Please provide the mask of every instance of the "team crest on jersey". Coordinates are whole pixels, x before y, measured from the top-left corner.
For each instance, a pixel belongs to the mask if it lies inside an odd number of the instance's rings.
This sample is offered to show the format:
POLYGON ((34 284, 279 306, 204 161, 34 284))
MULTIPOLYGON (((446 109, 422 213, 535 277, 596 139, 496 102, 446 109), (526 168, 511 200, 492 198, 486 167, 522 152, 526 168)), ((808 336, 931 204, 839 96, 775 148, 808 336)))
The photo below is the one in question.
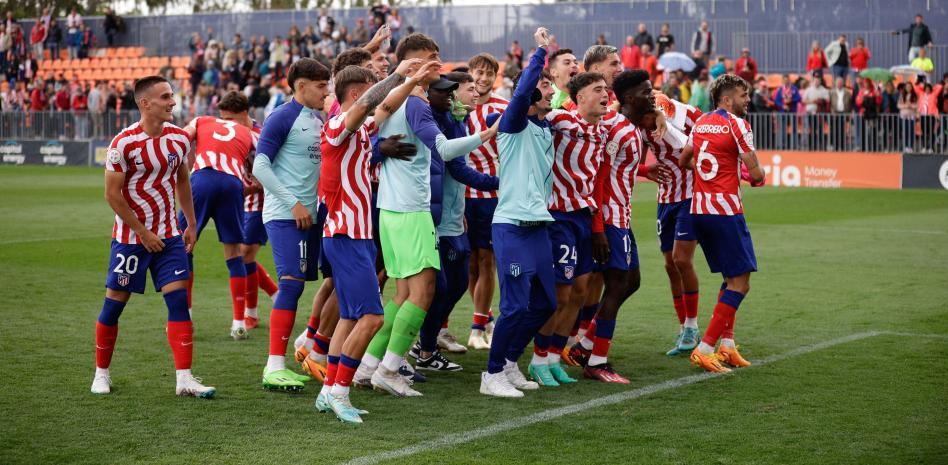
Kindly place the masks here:
POLYGON ((619 144, 615 141, 609 141, 606 146, 606 151, 610 156, 614 156, 618 153, 619 149, 619 144))
POLYGON ((631 259, 632 257, 631 252, 627 252, 629 253, 626 253, 626 262, 627 266, 630 266, 631 264, 631 259))
POLYGON ((574 275, 574 267, 572 266, 565 266, 564 269, 564 275, 566 279, 572 279, 574 275))
POLYGON ((121 160, 121 154, 119 150, 114 148, 112 148, 107 151, 107 159, 110 163, 115 164, 119 163, 121 160))
POLYGON ((514 277, 518 277, 521 273, 521 267, 519 263, 512 263, 510 266, 510 275, 514 277))
POLYGON ((308 265, 307 260, 305 259, 300 259, 300 266, 299 266, 301 274, 302 273, 306 273, 308 265))
POLYGON ((173 166, 178 158, 178 155, 175 153, 169 153, 167 157, 168 161, 169 166, 173 166))
POLYGON ((130 276, 124 273, 119 275, 117 282, 120 286, 124 286, 122 287, 128 286, 130 280, 130 276))

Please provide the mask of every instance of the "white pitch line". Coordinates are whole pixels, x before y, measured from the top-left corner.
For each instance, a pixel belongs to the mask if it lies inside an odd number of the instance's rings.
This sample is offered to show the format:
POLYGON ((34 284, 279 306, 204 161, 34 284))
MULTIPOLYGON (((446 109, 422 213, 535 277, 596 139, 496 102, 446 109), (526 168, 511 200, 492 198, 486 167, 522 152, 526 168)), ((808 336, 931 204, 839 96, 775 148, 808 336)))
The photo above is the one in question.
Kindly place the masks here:
POLYGON ((827 230, 831 231, 834 230, 860 232, 875 232, 899 234, 945 235, 948 235, 948 231, 927 229, 908 229, 890 228, 860 227, 825 225, 815 225, 795 224, 791 225, 775 224, 757 224, 751 223, 753 227, 790 228, 804 229, 827 230))
MULTIPOLYGON (((594 408, 625 402, 652 394, 693 384, 713 378, 727 375, 715 374, 706 372, 670 380, 606 396, 581 403, 548 410, 464 432, 451 434, 403 448, 368 455, 356 458, 344 463, 344 465, 371 465, 386 461, 458 445, 518 428, 555 419, 594 408)), ((948 335, 903 333, 888 331, 868 331, 838 338, 802 347, 793 350, 754 361, 752 368, 765 365, 847 343, 881 335, 944 338, 948 339, 948 335)))
POLYGON ((73 236, 61 237, 54 237, 36 238, 24 239, 4 240, 0 241, 0 245, 7 245, 38 242, 61 241, 83 239, 92 239, 96 238, 109 239, 107 235, 98 234, 96 235, 73 236))

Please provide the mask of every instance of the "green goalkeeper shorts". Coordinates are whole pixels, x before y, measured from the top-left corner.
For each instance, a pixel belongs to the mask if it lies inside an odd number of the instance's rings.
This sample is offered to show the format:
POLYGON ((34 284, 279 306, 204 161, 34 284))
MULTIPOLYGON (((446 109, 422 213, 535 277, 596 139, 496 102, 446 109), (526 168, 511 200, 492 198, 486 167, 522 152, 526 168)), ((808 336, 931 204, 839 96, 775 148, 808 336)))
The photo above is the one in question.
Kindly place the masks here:
POLYGON ((381 209, 379 219, 379 236, 385 268, 389 277, 400 279, 407 278, 419 273, 426 268, 440 269, 440 259, 437 247, 437 239, 432 217, 429 211, 419 212, 396 212, 381 209))

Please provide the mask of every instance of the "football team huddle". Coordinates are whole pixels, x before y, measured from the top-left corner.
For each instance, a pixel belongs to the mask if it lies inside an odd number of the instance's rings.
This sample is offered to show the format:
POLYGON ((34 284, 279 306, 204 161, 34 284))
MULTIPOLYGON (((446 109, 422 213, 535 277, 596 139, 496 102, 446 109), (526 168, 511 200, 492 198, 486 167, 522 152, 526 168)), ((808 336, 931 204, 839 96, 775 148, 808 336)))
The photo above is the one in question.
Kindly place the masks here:
POLYGON ((354 48, 340 55, 330 71, 313 59, 300 59, 289 68, 287 81, 294 98, 274 110, 260 126, 248 116, 249 102, 242 93, 230 92, 219 102, 219 116, 198 116, 182 129, 172 124, 173 92, 169 82, 155 75, 137 80, 134 94, 142 119, 114 137, 106 159, 106 198, 115 215, 105 298, 96 326, 96 369, 91 390, 99 395, 111 392, 109 368, 122 312, 132 293, 144 293, 147 271, 168 307, 167 337, 175 360, 177 395, 211 398, 217 392, 191 373, 192 347, 191 296, 195 275, 191 250, 212 218, 229 272, 233 316, 230 337, 243 340, 259 323, 257 296, 261 289, 270 296, 269 354, 261 376, 264 389, 298 391, 312 378, 322 383, 314 406, 346 422, 361 423, 366 412, 351 405, 350 386, 366 386, 400 397, 422 396, 416 387, 429 374, 463 369, 444 354, 468 351, 448 330, 449 316, 467 291, 474 303, 469 348, 490 351, 479 389, 484 395, 518 399, 527 391, 577 382, 569 367, 578 367, 585 379, 629 384, 608 362, 619 309, 640 287, 637 244, 630 227, 630 201, 638 176, 658 183, 657 232, 680 330, 668 355, 686 354, 694 365, 715 373, 751 365, 739 354, 734 337, 735 316, 757 265, 741 202, 741 181, 764 184, 746 114, 750 85, 736 75, 720 75, 711 86, 714 110, 707 114, 655 92, 645 70, 623 70, 615 47, 592 45, 579 60, 569 48, 547 53, 551 34, 543 27, 534 33, 537 49, 515 81, 510 101, 493 94, 499 63, 489 54, 474 55, 465 67, 442 75, 438 44, 425 34, 411 33, 397 44, 394 72, 378 47, 354 48), (712 272, 723 276, 714 310, 702 336, 697 325, 699 283, 692 260, 699 243, 712 272), (307 323, 294 340, 293 328, 305 283, 322 277, 307 323), (255 259, 268 240, 272 249, 276 281, 255 259), (293 338, 295 360, 305 375, 288 368, 285 355, 293 338), (525 375, 517 363, 532 340, 534 350, 525 375), (390 279, 395 281, 393 297, 383 303, 382 290, 390 279), (496 316, 490 306, 499 283, 499 306, 496 316), (650 150, 655 163, 644 164, 650 150))

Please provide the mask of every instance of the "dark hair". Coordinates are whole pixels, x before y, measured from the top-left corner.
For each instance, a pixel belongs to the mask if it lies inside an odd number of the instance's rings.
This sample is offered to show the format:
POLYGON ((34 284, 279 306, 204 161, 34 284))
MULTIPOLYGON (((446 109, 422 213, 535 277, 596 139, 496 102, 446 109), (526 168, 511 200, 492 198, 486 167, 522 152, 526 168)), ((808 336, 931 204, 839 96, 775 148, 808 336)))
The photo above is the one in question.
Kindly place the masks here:
POLYGON ((348 88, 354 85, 365 84, 375 84, 377 80, 375 73, 367 68, 359 67, 361 66, 350 65, 337 73, 335 79, 335 95, 337 100, 341 105, 346 99, 346 95, 348 88))
POLYGON ((433 39, 426 35, 421 33, 413 33, 406 36, 400 40, 396 48, 396 58, 399 62, 405 59, 406 55, 411 52, 419 50, 428 51, 441 51, 438 45, 433 39))
POLYGON ((372 60, 372 54, 362 48, 352 48, 341 53, 337 56, 335 62, 333 63, 331 72, 334 78, 341 71, 349 66, 360 66, 364 63, 372 60))
MULTIPOLYGON (((523 74, 523 71, 519 71, 516 75, 513 80, 512 93, 516 92, 517 87, 521 78, 523 74)), ((552 75, 545 69, 541 71, 541 76, 540 80, 546 79, 552 82, 553 80, 552 75)))
POLYGON ((479 68, 486 68, 496 74, 499 69, 499 65, 496 59, 490 53, 480 53, 470 58, 468 62, 468 69, 473 70, 479 68))
POLYGON ((219 110, 235 113, 241 113, 249 110, 249 98, 242 93, 235 91, 231 91, 224 95, 224 96, 218 104, 219 110))
POLYGON ((171 84, 168 80, 161 76, 155 75, 151 75, 136 80, 134 84, 134 97, 137 102, 143 95, 143 94, 156 84, 165 83, 171 84))
POLYGON ((738 88, 742 88, 749 91, 751 86, 742 78, 733 74, 724 74, 715 79, 710 86, 711 101, 712 105, 717 105, 724 93, 726 93, 738 88))
POLYGON ((583 64, 585 69, 588 70, 595 64, 606 61, 609 55, 619 53, 616 47, 608 45, 595 45, 588 48, 584 55, 583 64))
POLYGON ((633 69, 635 70, 624 71, 615 78, 613 84, 613 91, 618 101, 623 102, 625 98, 625 94, 645 81, 649 80, 649 75, 647 71, 640 69, 633 69))
POLYGON ((462 84, 470 82, 474 82, 473 78, 469 73, 465 72, 453 71, 445 75, 445 78, 449 80, 457 83, 462 84))
POLYGON ((583 72, 585 73, 580 73, 570 79, 567 86, 570 97, 574 103, 578 103, 577 98, 578 93, 584 88, 599 81, 605 81, 603 74, 592 72, 583 72))
POLYGON ((310 58, 301 58, 290 66, 287 75, 287 82, 291 90, 295 90, 295 81, 302 78, 314 81, 329 81, 330 77, 330 71, 317 60, 310 58))
POLYGON ((574 54, 572 50, 568 48, 562 48, 557 50, 548 56, 548 67, 551 67, 555 62, 561 55, 570 54, 574 54))
POLYGON ((458 66, 453 69, 454 72, 458 72, 469 73, 470 69, 468 66, 458 66))

